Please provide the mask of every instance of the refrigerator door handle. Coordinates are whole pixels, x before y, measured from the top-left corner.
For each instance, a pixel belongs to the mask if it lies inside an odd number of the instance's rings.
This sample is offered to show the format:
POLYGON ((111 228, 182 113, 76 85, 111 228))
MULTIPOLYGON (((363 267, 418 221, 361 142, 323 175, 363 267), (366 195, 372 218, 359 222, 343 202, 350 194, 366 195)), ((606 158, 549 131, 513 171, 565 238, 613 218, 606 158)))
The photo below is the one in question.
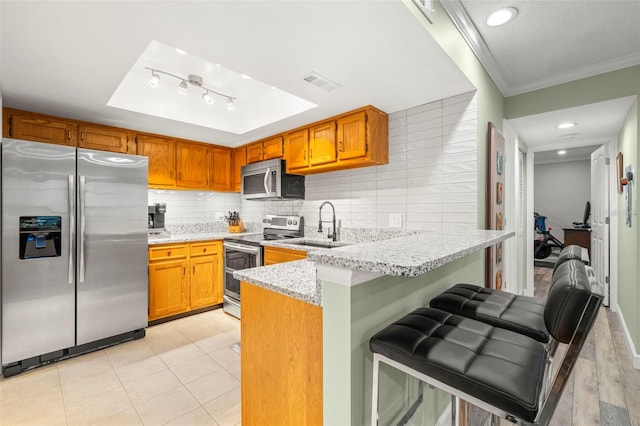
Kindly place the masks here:
POLYGON ((79 226, 80 224, 79 231, 80 235, 79 236, 79 283, 83 283, 85 279, 85 208, 85 176, 79 176, 79 226))
POLYGON ((69 218, 69 248, 68 271, 68 284, 74 284, 74 274, 75 272, 74 255, 75 227, 75 198, 74 175, 68 175, 68 196, 69 218))

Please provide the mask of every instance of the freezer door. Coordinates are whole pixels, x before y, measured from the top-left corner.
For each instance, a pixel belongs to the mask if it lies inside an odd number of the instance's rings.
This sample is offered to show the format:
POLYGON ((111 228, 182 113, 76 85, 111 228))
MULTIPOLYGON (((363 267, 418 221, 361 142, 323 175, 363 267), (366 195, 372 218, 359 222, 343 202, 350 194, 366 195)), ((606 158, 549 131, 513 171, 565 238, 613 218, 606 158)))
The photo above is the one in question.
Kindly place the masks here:
POLYGON ((148 311, 147 202, 147 158, 92 150, 78 149, 77 169, 78 189, 77 288, 77 344, 79 345, 146 327, 148 311))
MULTIPOLYGON (((2 360, 3 365, 74 346, 75 342, 75 294, 73 245, 69 242, 73 237, 73 217, 69 213, 75 209, 74 199, 75 148, 9 139, 3 139, 2 144, 2 360), (20 229, 27 230, 39 220, 33 218, 31 223, 20 223, 20 218, 48 217, 60 219, 59 254, 51 244, 51 232, 33 232, 21 247, 20 229)), ((57 225, 57 219, 41 219, 46 228, 48 220, 57 225)))

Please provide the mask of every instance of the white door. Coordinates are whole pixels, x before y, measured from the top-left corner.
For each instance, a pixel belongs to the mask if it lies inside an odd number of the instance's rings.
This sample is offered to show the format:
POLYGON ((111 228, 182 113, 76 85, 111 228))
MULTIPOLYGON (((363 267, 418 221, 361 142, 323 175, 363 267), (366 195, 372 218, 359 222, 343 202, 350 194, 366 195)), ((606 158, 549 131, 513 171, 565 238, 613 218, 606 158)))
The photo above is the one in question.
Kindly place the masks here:
POLYGON ((607 224, 609 211, 608 197, 609 177, 605 146, 603 145, 591 154, 591 249, 590 260, 596 276, 599 282, 604 285, 605 292, 604 305, 609 306, 609 237, 608 233, 609 229, 607 224))

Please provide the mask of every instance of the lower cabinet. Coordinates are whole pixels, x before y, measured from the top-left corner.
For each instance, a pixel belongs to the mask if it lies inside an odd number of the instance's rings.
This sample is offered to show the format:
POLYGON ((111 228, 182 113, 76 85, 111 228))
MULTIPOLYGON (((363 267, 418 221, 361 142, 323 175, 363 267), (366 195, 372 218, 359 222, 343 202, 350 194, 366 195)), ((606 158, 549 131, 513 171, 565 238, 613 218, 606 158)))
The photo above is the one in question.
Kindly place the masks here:
POLYGON ((286 262, 306 259, 307 255, 306 251, 276 247, 266 246, 264 248, 264 266, 269 265, 286 262))
POLYGON ((174 244, 153 246, 149 248, 149 321, 167 317, 222 303, 222 251, 222 241, 208 241, 188 244, 174 244))

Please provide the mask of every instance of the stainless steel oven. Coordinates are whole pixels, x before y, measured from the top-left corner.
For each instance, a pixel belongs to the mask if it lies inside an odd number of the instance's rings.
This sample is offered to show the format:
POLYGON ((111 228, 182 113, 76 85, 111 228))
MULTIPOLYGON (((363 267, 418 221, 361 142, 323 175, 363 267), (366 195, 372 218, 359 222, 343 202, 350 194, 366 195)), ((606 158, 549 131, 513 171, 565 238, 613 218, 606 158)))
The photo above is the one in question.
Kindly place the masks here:
POLYGON ((244 235, 239 235, 225 238, 223 243, 224 251, 224 284, 223 307, 224 311, 240 319, 240 304, 241 298, 240 281, 233 277, 233 271, 262 266, 263 262, 263 255, 261 242, 265 240, 273 240, 289 238, 302 237, 304 233, 304 218, 296 216, 286 216, 266 215, 263 219, 264 229, 262 234, 244 235))

